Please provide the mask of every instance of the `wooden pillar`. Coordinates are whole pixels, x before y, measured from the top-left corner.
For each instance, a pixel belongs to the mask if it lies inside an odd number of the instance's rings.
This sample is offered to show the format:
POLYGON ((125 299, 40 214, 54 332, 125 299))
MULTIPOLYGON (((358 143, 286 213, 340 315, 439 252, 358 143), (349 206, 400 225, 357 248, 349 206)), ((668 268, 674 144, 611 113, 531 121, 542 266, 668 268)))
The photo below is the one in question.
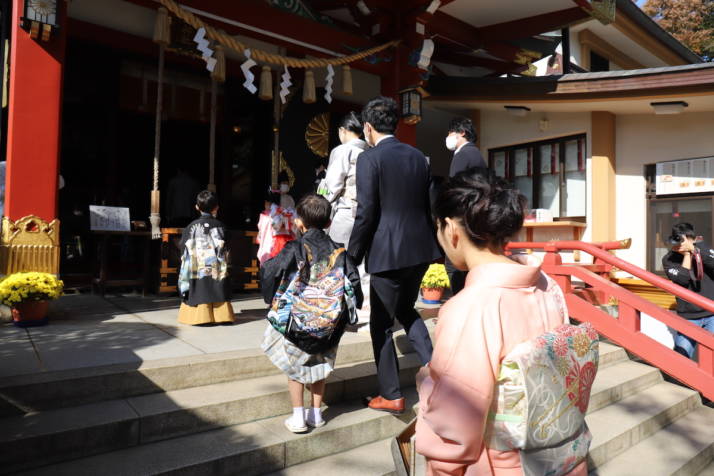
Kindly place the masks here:
POLYGON ((57 210, 60 127, 60 117, 62 97, 62 78, 66 39, 66 1, 57 1, 58 15, 61 28, 52 32, 51 38, 47 41, 31 38, 29 33, 20 27, 20 19, 23 14, 24 0, 13 0, 10 65, 6 186, 4 214, 13 221, 28 215, 35 215, 48 222, 56 218, 57 210))
POLYGON ((60 29, 52 31, 50 38, 46 41, 31 38, 30 33, 22 28, 20 20, 24 12, 24 0, 14 0, 11 21, 11 41, 7 141, 6 185, 4 211, 0 249, 0 273, 7 274, 18 271, 32 271, 59 272, 59 224, 57 220, 58 174, 63 66, 66 41, 66 14, 67 2, 57 1, 60 29))
POLYGON ((590 199, 592 206, 592 240, 596 242, 616 240, 616 159, 615 155, 616 135, 616 116, 609 112, 599 111, 593 111, 591 115, 592 127, 592 158, 591 162, 592 176, 592 190, 590 199))
POLYGON ((471 111, 471 118, 474 128, 476 135, 476 140, 475 144, 480 150, 481 146, 481 112, 478 108, 471 111))

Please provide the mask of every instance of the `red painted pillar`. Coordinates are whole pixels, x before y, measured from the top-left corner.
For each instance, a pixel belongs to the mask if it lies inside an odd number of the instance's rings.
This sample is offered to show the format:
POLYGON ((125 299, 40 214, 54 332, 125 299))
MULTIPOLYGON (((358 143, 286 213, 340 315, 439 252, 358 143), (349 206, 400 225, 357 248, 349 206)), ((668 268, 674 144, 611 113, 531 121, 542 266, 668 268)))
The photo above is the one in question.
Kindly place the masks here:
MULTIPOLYGON (((390 76, 382 78, 382 82, 381 89, 384 96, 391 97, 396 100, 401 108, 401 104, 399 96, 399 91, 407 88, 411 84, 402 84, 406 81, 413 75, 412 69, 407 63, 409 52, 408 48, 402 45, 395 47, 394 53, 393 72, 390 76)), ((400 120, 397 128, 396 135, 400 141, 416 147, 416 126, 407 124, 402 120, 400 120)))
POLYGON ((60 29, 53 31, 50 40, 33 39, 20 25, 25 0, 13 0, 13 9, 11 38, 6 182, 4 215, 14 221, 27 215, 36 215, 48 222, 57 217, 58 173, 63 66, 66 42, 66 1, 57 1, 60 29))

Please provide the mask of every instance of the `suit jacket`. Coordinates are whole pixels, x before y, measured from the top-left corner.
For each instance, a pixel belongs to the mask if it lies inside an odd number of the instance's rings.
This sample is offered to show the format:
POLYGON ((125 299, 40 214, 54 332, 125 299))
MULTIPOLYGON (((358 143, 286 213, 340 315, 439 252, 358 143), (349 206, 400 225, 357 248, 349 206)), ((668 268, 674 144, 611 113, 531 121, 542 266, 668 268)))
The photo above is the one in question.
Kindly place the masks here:
POLYGON ((468 142, 456 153, 454 155, 451 163, 449 175, 451 177, 465 170, 476 167, 485 169, 487 165, 479 149, 473 143, 468 142))
POLYGON ((362 153, 357 163, 356 177, 357 181, 357 212, 348 248, 356 263, 360 264, 366 254, 366 268, 368 273, 376 273, 404 268, 430 262, 442 256, 436 241, 429 203, 429 190, 430 174, 429 165, 424 155, 416 149, 389 136, 379 142, 377 146, 362 153))

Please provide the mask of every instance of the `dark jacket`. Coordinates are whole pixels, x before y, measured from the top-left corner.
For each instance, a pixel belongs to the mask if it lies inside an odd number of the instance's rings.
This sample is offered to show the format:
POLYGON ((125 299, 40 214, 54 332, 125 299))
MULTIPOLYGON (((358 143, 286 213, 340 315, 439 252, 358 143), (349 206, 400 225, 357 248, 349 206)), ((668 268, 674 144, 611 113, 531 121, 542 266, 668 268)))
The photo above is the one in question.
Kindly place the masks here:
MULTIPOLYGON (((692 259, 692 269, 687 269, 682 266, 683 259, 683 255, 677 252, 671 251, 664 256, 662 261, 666 276, 673 282, 707 298, 714 299, 714 250, 707 243, 699 242, 694 245, 700 250, 704 270, 702 280, 700 281, 696 280, 696 265, 694 259, 692 259)), ((681 299, 677 296, 677 314, 686 319, 697 319, 713 315, 713 313, 681 299)))
POLYGON ((451 177, 465 170, 476 167, 486 169, 487 165, 480 151, 476 145, 468 141, 458 152, 454 154, 450 167, 449 176, 451 177))
POLYGON ((182 262, 179 274, 179 288, 183 299, 191 306, 197 306, 201 304, 221 303, 231 301, 231 282, 229 274, 230 261, 229 238, 227 230, 222 222, 208 214, 203 215, 192 222, 184 229, 179 246, 182 254, 182 262))
POLYGON ((377 146, 362 153, 357 163, 357 212, 348 250, 358 264, 366 257, 366 272, 374 273, 405 268, 434 261, 441 256, 435 237, 435 231, 430 212, 429 191, 430 174, 429 165, 423 154, 413 147, 399 142, 395 137, 384 138, 377 146))
MULTIPOLYGON (((328 235, 321 230, 310 229, 300 238, 287 243, 281 252, 275 257, 263 263, 260 269, 261 292, 267 305, 271 303, 282 280, 287 279, 296 271, 298 262, 307 260, 304 244, 308 244, 313 256, 314 261, 322 260, 329 257, 333 251, 343 246, 330 239, 328 235)), ((331 335, 330 342, 322 343, 320 348, 315 347, 315 343, 300 341, 298 337, 286 332, 286 337, 301 349, 311 353, 326 350, 338 344, 349 317, 345 314, 341 319, 338 329, 331 335)), ((362 306, 363 298, 359 273, 354 263, 349 255, 345 253, 346 260, 345 267, 345 275, 352 285, 355 295, 355 303, 358 308, 362 306)))

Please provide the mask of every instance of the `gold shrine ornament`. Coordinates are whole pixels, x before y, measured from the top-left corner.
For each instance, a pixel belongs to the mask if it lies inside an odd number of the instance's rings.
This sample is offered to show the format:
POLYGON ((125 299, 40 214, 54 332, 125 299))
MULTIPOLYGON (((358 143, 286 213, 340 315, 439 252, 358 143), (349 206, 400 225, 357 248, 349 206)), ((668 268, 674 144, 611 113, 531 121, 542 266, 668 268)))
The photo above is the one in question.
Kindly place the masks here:
POLYGON ((18 272, 25 272, 34 271, 55 274, 59 273, 60 250, 59 245, 59 220, 53 220, 49 223, 34 215, 28 215, 14 222, 5 216, 2 221, 2 242, 0 246, 0 273, 7 275, 18 272))
POLYGON ((313 118, 308 125, 305 134, 305 139, 307 144, 311 151, 320 157, 327 157, 329 152, 329 135, 330 113, 322 113, 313 118))

